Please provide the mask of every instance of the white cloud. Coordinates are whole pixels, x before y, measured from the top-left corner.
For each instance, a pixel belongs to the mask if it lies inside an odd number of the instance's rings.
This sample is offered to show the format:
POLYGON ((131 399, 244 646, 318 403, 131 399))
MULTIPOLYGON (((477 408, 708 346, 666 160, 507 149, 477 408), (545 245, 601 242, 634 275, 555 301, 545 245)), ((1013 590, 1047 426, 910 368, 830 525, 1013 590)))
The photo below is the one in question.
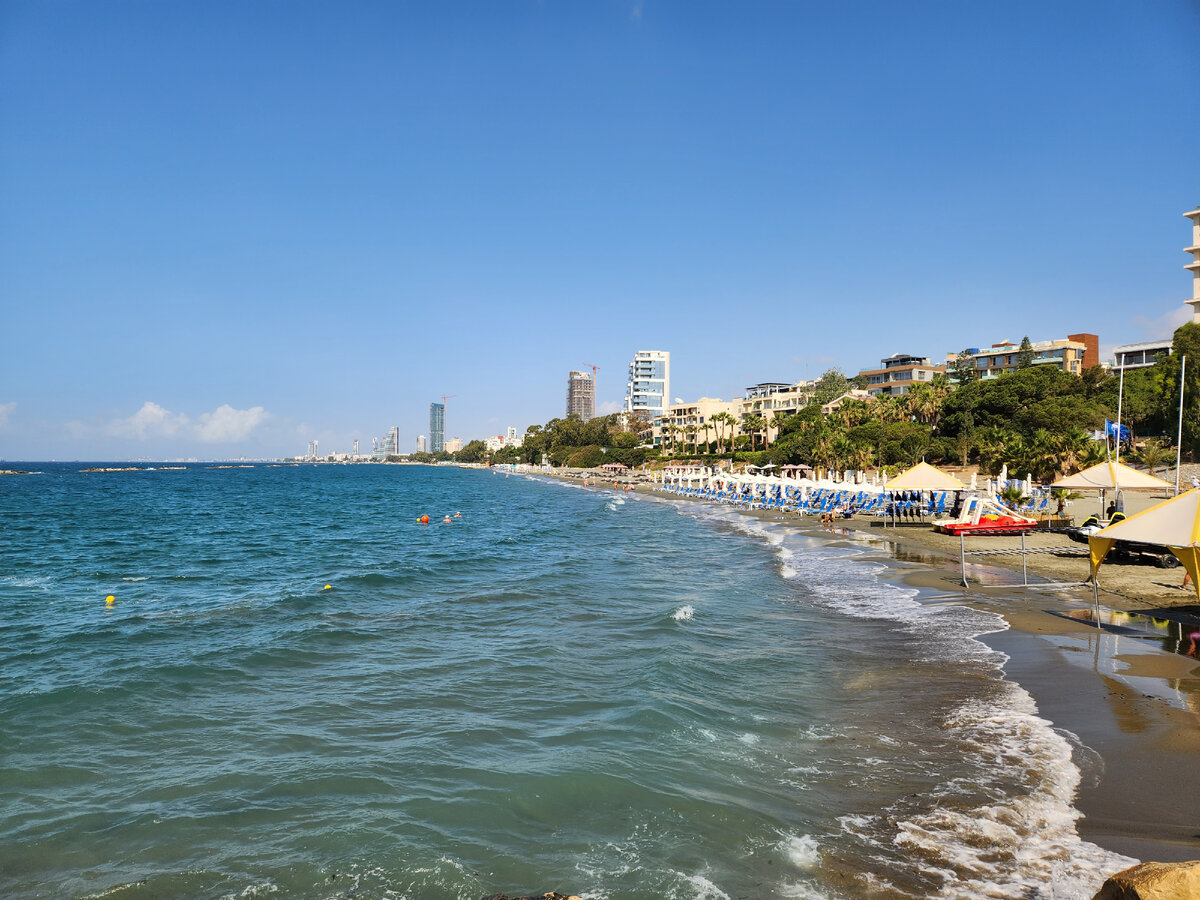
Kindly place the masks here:
POLYGON ((1145 316, 1136 316, 1130 321, 1144 332, 1144 340, 1157 340, 1171 338, 1175 330, 1192 319, 1192 308, 1184 303, 1153 319, 1145 316))
POLYGON ((207 443, 232 443, 245 439, 252 431, 266 420, 267 414, 262 406, 258 406, 240 411, 226 404, 209 413, 201 414, 195 426, 196 437, 207 443))
POLYGON ((112 420, 105 429, 108 434, 119 437, 130 437, 140 439, 160 437, 174 437, 181 433, 189 424, 188 416, 181 414, 175 414, 153 402, 147 400, 140 409, 131 417, 112 420))
POLYGON ((259 406, 241 411, 226 404, 211 412, 201 414, 194 421, 183 413, 175 413, 151 401, 146 401, 133 416, 111 420, 103 429, 109 436, 139 439, 169 438, 186 437, 209 443, 232 443, 245 439, 270 416, 263 407, 259 406))
POLYGON ((16 402, 10 402, 6 403, 0 404, 0 428, 3 428, 6 424, 9 417, 17 407, 16 402))
POLYGON ((623 408, 623 403, 619 401, 604 401, 597 405, 597 415, 600 416, 613 414, 621 412, 623 408))

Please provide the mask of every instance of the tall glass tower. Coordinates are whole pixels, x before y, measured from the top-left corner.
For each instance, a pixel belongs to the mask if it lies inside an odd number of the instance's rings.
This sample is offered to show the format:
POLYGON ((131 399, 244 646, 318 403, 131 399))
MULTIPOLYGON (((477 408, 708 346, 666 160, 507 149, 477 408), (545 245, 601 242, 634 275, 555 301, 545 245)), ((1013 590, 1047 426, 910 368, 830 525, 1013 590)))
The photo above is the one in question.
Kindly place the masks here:
POLYGON ((662 416, 670 402, 670 353, 666 351, 637 351, 629 367, 629 375, 625 400, 625 411, 630 412, 644 412, 653 417, 662 416))
POLYGON ((435 402, 430 404, 430 453, 436 453, 441 452, 445 449, 444 444, 445 404, 435 402))

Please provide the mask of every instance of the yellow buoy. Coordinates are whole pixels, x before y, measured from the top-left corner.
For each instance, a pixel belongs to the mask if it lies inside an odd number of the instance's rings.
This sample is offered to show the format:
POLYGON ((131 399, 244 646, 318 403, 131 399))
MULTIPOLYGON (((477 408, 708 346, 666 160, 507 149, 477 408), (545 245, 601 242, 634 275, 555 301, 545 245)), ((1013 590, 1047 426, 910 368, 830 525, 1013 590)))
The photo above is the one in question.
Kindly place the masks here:
POLYGON ((114 595, 108 595, 105 599, 106 605, 113 605, 116 599, 114 595))
POLYGON ((327 584, 324 586, 324 590, 329 590, 331 589, 331 585, 327 584))

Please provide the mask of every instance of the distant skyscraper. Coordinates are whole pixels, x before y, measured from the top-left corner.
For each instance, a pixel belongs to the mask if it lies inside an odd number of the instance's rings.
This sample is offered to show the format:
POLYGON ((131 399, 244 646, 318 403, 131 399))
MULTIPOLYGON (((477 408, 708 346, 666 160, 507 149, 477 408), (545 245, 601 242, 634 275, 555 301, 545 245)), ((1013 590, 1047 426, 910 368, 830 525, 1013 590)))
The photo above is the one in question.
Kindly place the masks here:
POLYGON ((592 373, 577 371, 570 371, 568 378, 566 416, 577 415, 586 422, 595 416, 595 385, 592 373))
POLYGON ((308 445, 308 450, 307 454, 308 458, 314 459, 317 457, 318 441, 316 440, 311 440, 308 445))
POLYGON ((670 353, 666 351, 637 351, 629 367, 629 375, 624 407, 626 412, 645 412, 652 417, 661 416, 670 404, 670 353))
POLYGON ((443 452, 445 448, 444 434, 445 420, 445 404, 435 402, 430 404, 430 452, 434 453, 443 452))
POLYGON ((357 458, 360 454, 359 451, 359 446, 360 442, 359 439, 355 439, 353 443, 353 457, 357 458))
POLYGON ((416 452, 421 453, 427 452, 426 449, 427 444, 425 435, 420 435, 417 437, 416 448, 416 452))
POLYGON ((392 426, 389 430, 383 444, 386 455, 399 455, 399 430, 398 426, 392 426))

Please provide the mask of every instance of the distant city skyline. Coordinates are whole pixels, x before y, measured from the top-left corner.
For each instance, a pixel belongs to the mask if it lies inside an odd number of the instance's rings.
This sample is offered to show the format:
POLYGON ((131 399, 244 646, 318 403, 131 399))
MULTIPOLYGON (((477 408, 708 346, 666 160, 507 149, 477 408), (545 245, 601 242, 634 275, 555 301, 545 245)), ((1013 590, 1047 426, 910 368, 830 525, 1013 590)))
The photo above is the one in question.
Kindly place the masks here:
POLYGON ((429 434, 429 402, 450 395, 450 435, 481 439, 563 414, 563 372, 599 370, 596 415, 621 409, 630 356, 644 346, 671 350, 671 399, 738 396, 747 384, 812 379, 834 365, 851 374, 899 352, 938 360, 971 344, 1098 334, 1102 359, 1116 346, 1162 338, 1190 317, 1189 210, 1200 206, 1200 120, 1180 97, 1200 81, 1200 5, 1182 0, 1154 4, 840 5, 708 3, 339 5, 206 4, 10 0, 0 7, 0 289, 4 304, 5 353, 0 354, 0 459, 261 458, 346 450, 397 425, 402 435, 429 434))

